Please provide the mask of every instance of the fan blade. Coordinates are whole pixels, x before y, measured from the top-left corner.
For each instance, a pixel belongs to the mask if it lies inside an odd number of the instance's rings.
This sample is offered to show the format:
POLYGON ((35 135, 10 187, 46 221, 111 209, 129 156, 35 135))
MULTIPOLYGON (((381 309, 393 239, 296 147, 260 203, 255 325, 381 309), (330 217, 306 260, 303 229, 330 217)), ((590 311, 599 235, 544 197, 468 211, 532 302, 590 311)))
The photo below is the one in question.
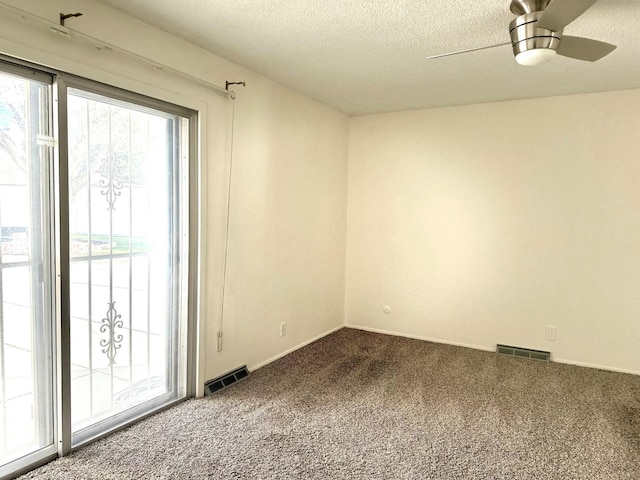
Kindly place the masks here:
POLYGON ((592 6, 598 0, 552 0, 538 20, 536 27, 555 31, 559 31, 576 19, 592 6))
POLYGON ((427 59, 434 59, 446 57, 460 54, 465 53, 478 51, 509 45, 511 45, 511 42, 507 42, 505 43, 498 44, 487 46, 468 49, 436 55, 428 56, 427 59))
POLYGON ((560 43, 557 53, 564 56, 580 60, 593 62, 599 60, 612 52, 618 47, 607 43, 595 40, 579 37, 567 36, 563 36, 560 43))

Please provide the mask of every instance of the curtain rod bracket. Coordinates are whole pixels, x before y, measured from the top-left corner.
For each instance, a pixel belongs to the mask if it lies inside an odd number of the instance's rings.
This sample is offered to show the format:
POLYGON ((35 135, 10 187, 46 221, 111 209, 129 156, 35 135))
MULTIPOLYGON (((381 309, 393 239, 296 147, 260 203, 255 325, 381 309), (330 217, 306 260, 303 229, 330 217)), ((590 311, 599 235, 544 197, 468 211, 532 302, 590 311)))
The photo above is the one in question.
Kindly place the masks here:
POLYGON ((232 82, 226 81, 225 84, 225 90, 229 91, 229 86, 232 85, 241 85, 244 87, 246 87, 246 81, 238 82, 232 82))
POLYGON ((83 15, 81 12, 67 14, 63 14, 61 11, 59 17, 61 26, 65 26, 65 20, 69 18, 75 17, 79 17, 83 15))

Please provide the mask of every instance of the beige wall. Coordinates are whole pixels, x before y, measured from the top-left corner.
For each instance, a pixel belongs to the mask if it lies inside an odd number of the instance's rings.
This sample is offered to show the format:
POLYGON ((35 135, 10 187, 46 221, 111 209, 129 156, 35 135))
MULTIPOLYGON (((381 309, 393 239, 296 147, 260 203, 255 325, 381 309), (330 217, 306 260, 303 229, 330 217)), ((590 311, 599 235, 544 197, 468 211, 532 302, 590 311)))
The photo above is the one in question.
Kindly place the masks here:
POLYGON ((209 89, 113 51, 96 49, 91 42, 57 36, 39 23, 0 11, 0 51, 199 110, 201 126, 202 198, 201 305, 199 387, 206 380, 246 363, 251 368, 343 325, 345 240, 346 230, 346 167, 349 117, 195 46, 92 0, 11 0, 10 4, 57 23, 59 12, 83 12, 85 16, 67 21, 74 29, 209 82, 224 86, 225 81, 247 81, 247 88, 236 87, 231 213, 223 343, 223 351, 217 353, 216 338, 219 323, 230 150, 231 101, 209 89), (281 321, 287 322, 287 336, 278 336, 281 321))
MULTIPOLYGON (((225 342, 237 347, 249 366, 254 366, 343 324, 346 221, 346 159, 348 144, 348 117, 271 83, 253 83, 250 93, 243 93, 237 104, 232 184, 230 235, 225 310, 225 342), (279 332, 281 322, 287 322, 287 334, 281 338, 279 332)), ((215 364, 217 355, 210 348, 207 352, 208 363, 215 364)))
POLYGON ((351 120, 349 159, 346 324, 492 350, 498 342, 552 351, 554 359, 640 373, 640 90, 636 90, 357 117, 351 120), (558 326, 557 342, 545 342, 545 325, 558 326), (388 304, 391 314, 382 312, 388 304))

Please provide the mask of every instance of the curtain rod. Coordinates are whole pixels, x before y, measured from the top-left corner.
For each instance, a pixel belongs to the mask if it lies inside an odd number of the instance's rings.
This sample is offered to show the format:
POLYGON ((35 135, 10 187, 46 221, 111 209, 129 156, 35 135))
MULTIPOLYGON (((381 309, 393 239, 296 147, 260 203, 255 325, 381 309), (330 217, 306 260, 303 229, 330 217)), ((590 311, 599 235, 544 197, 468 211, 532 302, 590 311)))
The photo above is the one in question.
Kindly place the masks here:
POLYGON ((18 8, 0 2, 0 9, 10 12, 20 17, 34 21, 47 27, 54 33, 71 38, 77 37, 92 43, 95 48, 99 50, 109 50, 126 55, 149 65, 158 70, 165 71, 193 82, 212 90, 219 94, 226 96, 232 99, 236 98, 234 90, 229 91, 223 87, 176 69, 172 67, 144 56, 117 46, 86 34, 62 25, 58 24, 47 19, 18 8))

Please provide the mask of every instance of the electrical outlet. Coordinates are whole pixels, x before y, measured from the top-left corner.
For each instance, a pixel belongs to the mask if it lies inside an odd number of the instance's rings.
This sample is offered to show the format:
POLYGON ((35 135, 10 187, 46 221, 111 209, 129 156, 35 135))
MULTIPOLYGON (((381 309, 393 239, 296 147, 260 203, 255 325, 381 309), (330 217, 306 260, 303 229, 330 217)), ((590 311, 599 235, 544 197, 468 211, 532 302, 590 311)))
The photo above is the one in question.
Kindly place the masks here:
POLYGON ((546 341, 556 341, 557 327, 555 326, 546 326, 545 337, 546 341))
POLYGON ((280 335, 281 337, 286 335, 286 322, 282 322, 280 325, 280 335))

